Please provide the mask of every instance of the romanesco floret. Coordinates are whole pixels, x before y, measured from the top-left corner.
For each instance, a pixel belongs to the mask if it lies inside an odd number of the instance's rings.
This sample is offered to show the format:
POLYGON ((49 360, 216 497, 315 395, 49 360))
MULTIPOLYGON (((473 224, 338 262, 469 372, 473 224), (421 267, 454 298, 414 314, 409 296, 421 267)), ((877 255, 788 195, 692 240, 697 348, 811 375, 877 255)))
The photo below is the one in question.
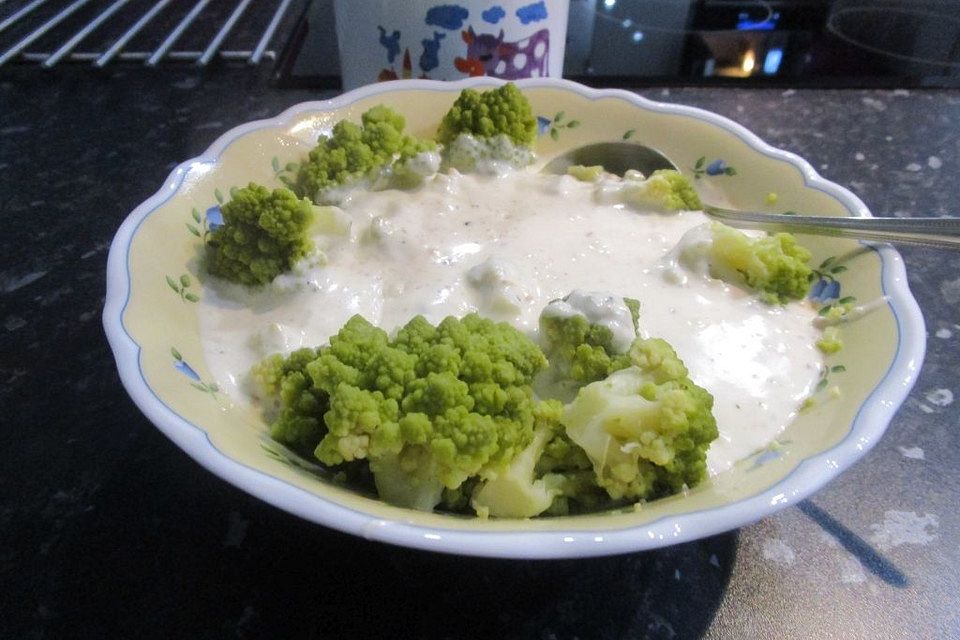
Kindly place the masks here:
POLYGON ((820 314, 815 323, 818 327, 827 327, 848 322, 855 316, 856 302, 854 298, 842 298, 827 306, 825 310, 821 310, 820 314))
POLYGON ((222 206, 223 225, 218 227, 211 233, 208 245, 207 269, 211 273, 222 278, 247 285, 260 285, 268 283, 281 273, 292 268, 295 263, 309 253, 315 247, 307 232, 315 218, 312 204, 306 199, 298 199, 294 193, 284 188, 272 190, 252 183, 247 187, 236 190, 231 200, 222 206))
POLYGON ((566 400, 582 385, 605 378, 609 374, 630 365, 626 352, 637 335, 639 308, 639 301, 610 294, 575 290, 560 300, 554 300, 544 308, 539 318, 540 341, 550 364, 549 369, 538 382, 539 390, 566 400))
POLYGON ((473 173, 489 175, 502 175, 527 166, 534 161, 535 155, 529 148, 514 145, 507 136, 502 134, 490 139, 479 139, 469 134, 462 134, 443 148, 441 169, 445 170, 454 169, 462 173, 473 173))
POLYGON ((584 451, 567 437, 560 422, 565 406, 556 399, 539 403, 535 411, 535 428, 532 442, 502 470, 494 473, 492 477, 475 488, 471 505, 479 515, 499 517, 525 518, 540 515, 565 515, 598 510, 611 505, 609 496, 598 484, 591 462, 584 451))
POLYGON ((548 509, 559 492, 559 476, 535 477, 535 468, 546 444, 552 436, 552 430, 547 426, 540 426, 535 430, 532 442, 513 459, 506 468, 498 472, 475 493, 471 503, 476 512, 496 517, 525 518, 536 516, 548 509))
POLYGON ((558 351, 577 364, 576 341, 591 349, 584 362, 604 361, 604 366, 580 370, 573 401, 566 406, 560 399, 537 399, 532 382, 548 366, 544 351, 516 328, 471 314, 459 320, 450 316, 435 327, 419 315, 391 336, 355 315, 326 346, 269 357, 251 371, 263 397, 274 400, 271 436, 299 452, 311 452, 322 464, 371 483, 382 500, 401 506, 429 511, 438 505, 460 511, 471 508, 482 517, 522 518, 587 512, 675 493, 702 480, 706 473, 705 451, 718 432, 711 411, 713 397, 690 381, 686 369, 667 342, 635 338, 625 354, 614 331, 595 319, 615 306, 635 334, 638 303, 600 294, 573 293, 562 303, 583 309, 580 314, 558 314, 550 329, 558 351))
POLYGON ((436 143, 428 139, 421 139, 404 133, 405 121, 402 115, 383 105, 377 105, 361 115, 362 125, 344 120, 337 123, 329 136, 321 135, 318 144, 299 167, 295 183, 297 192, 318 202, 323 201, 323 191, 368 177, 386 168, 392 168, 402 184, 397 186, 406 186, 419 171, 414 171, 412 165, 417 163, 417 156, 436 150, 436 143))
POLYGON ((790 300, 805 298, 810 288, 813 273, 808 263, 812 255, 806 248, 799 244, 794 236, 788 233, 778 233, 757 238, 752 238, 733 228, 721 223, 713 223, 711 228, 713 239, 711 247, 712 270, 732 275, 728 278, 739 277, 749 287, 758 292, 763 300, 772 304, 784 303, 790 300))
POLYGON ((554 438, 562 411, 562 404, 557 401, 545 401, 535 409, 535 428, 531 442, 509 462, 506 467, 491 472, 490 477, 481 487, 474 492, 471 504, 477 513, 497 517, 526 518, 535 516, 547 510, 559 494, 563 476, 556 474, 537 474, 536 469, 548 443, 554 438))
POLYGON ((533 377, 547 365, 541 349, 515 327, 469 315, 461 319, 449 317, 435 327, 419 316, 389 338, 385 332, 356 315, 307 363, 299 362, 289 374, 274 357, 256 370, 268 389, 277 389, 276 379, 282 379, 280 416, 270 430, 280 440, 302 446, 310 434, 316 457, 328 467, 360 460, 368 461, 380 497, 398 505, 429 510, 439 503, 445 490, 457 490, 467 479, 495 474, 532 442, 537 402, 530 387, 533 377))
POLYGON ((654 339, 636 339, 629 351, 631 365, 581 389, 573 402, 566 407, 562 422, 570 439, 583 448, 593 465, 599 483, 614 500, 647 500, 679 492, 685 487, 693 487, 707 476, 706 451, 718 433, 712 412, 713 397, 689 379, 686 367, 666 341, 654 339))
POLYGON ((532 146, 536 138, 537 122, 527 97, 513 83, 508 83, 496 89, 481 92, 474 89, 465 89, 442 119, 436 139, 442 144, 448 145, 461 134, 468 134, 480 139, 492 139, 499 135, 506 135, 514 145, 528 147, 532 146))
POLYGON ((535 477, 548 477, 557 494, 550 506, 542 515, 554 516, 591 512, 614 506, 605 490, 599 486, 591 461, 583 449, 569 438, 558 416, 553 435, 548 442, 535 468, 535 477))
POLYGON ((824 354, 831 355, 840 351, 843 347, 843 342, 840 334, 840 330, 835 326, 827 326, 823 331, 821 338, 816 343, 817 348, 824 354))
POLYGON ((703 206, 695 189, 687 177, 677 171, 665 169, 655 171, 648 177, 644 178, 640 175, 634 175, 630 172, 624 176, 623 197, 625 202, 642 209, 653 208, 669 212, 683 210, 700 210, 703 206))
POLYGON ((464 90, 441 121, 437 137, 444 147, 442 153, 444 170, 452 168, 465 173, 501 174, 527 166, 536 159, 531 149, 536 137, 536 119, 527 98, 512 84, 506 84, 499 88, 482 92, 472 89, 464 90))
POLYGON ((582 182, 597 182, 604 175, 604 167, 600 165, 571 165, 567 170, 567 174, 582 182))
POLYGON ((293 352, 286 359, 276 354, 255 365, 251 373, 259 397, 273 401, 273 406, 268 407, 266 413, 274 417, 271 424, 271 437, 300 452, 309 451, 324 433, 321 413, 327 402, 326 394, 315 388, 305 370, 306 365, 317 357, 316 350, 305 348, 293 352))

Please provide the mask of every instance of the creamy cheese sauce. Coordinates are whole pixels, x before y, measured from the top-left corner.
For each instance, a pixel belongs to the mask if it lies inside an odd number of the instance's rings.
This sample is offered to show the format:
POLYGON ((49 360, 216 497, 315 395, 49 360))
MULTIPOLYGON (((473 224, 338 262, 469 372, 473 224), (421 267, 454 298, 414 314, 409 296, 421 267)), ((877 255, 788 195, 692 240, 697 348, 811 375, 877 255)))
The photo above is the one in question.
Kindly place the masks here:
POLYGON ((770 442, 789 422, 818 379, 824 360, 814 345, 819 335, 812 306, 800 301, 782 307, 763 304, 750 293, 694 270, 679 278, 673 249, 686 232, 709 221, 702 212, 643 213, 608 198, 609 185, 581 182, 569 176, 547 176, 524 170, 499 176, 461 175, 453 171, 430 178, 417 190, 352 191, 339 203, 349 220, 349 232, 316 236, 325 256, 257 291, 211 281, 198 309, 209 368, 221 386, 239 401, 249 401, 245 386, 246 372, 268 354, 323 344, 355 313, 390 331, 421 314, 435 324, 448 315, 461 316, 472 311, 512 323, 534 336, 542 308, 576 289, 607 292, 640 300, 640 332, 643 337, 662 337, 672 344, 689 369, 691 378, 713 394, 720 437, 708 451, 708 467, 714 475, 770 442))

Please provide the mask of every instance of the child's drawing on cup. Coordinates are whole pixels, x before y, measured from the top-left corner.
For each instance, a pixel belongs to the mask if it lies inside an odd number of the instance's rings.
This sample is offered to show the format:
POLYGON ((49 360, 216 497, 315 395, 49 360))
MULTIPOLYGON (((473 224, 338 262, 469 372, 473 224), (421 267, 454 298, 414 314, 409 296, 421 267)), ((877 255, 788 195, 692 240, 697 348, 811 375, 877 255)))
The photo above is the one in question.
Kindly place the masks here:
POLYGON ((467 0, 457 4, 435 4, 431 2, 378 3, 378 9, 371 12, 360 10, 358 0, 338 3, 344 8, 337 14, 345 86, 349 87, 371 81, 415 78, 452 80, 474 76, 489 76, 510 80, 561 75, 568 3, 557 0, 482 2, 467 0), (369 33, 374 42, 364 38, 362 33, 369 33))

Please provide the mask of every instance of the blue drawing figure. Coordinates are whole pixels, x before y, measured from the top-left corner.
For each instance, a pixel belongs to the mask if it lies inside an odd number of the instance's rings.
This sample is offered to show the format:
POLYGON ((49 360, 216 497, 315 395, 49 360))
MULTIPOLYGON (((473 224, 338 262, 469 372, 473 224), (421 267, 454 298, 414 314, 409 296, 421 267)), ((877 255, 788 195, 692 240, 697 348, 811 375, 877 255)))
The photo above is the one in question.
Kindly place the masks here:
POLYGON ((439 58, 438 54, 440 47, 440 40, 444 39, 446 34, 434 31, 432 39, 422 39, 423 52, 419 60, 419 65, 422 71, 425 73, 435 68, 439 65, 439 58))
POLYGON ((507 15, 505 11, 500 5, 495 5, 484 11, 481 14, 482 19, 487 23, 495 25, 507 15))
POLYGON ((381 26, 376 27, 380 31, 379 42, 387 51, 388 63, 392 64, 400 51, 400 45, 399 43, 401 34, 399 30, 394 30, 390 36, 387 36, 386 30, 381 26))
POLYGON ((525 25, 542 20, 547 19, 548 13, 545 3, 541 1, 524 6, 516 10, 515 14, 520 19, 521 23, 525 25))
POLYGON ((464 7, 457 5, 437 5, 428 9, 425 18, 425 23, 429 26, 436 26, 444 29, 451 30, 460 29, 469 15, 469 11, 464 7))

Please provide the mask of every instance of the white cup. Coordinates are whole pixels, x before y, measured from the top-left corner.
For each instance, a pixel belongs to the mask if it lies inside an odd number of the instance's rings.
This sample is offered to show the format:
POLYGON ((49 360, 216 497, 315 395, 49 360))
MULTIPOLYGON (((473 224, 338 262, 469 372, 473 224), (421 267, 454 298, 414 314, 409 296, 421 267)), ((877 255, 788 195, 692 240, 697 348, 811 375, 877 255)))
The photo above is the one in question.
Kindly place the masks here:
POLYGON ((470 0, 447 4, 423 0, 335 0, 335 17, 344 90, 378 81, 411 78, 451 80, 484 75, 510 80, 534 77, 561 77, 569 7, 569 0, 489 0, 482 2, 470 0))

